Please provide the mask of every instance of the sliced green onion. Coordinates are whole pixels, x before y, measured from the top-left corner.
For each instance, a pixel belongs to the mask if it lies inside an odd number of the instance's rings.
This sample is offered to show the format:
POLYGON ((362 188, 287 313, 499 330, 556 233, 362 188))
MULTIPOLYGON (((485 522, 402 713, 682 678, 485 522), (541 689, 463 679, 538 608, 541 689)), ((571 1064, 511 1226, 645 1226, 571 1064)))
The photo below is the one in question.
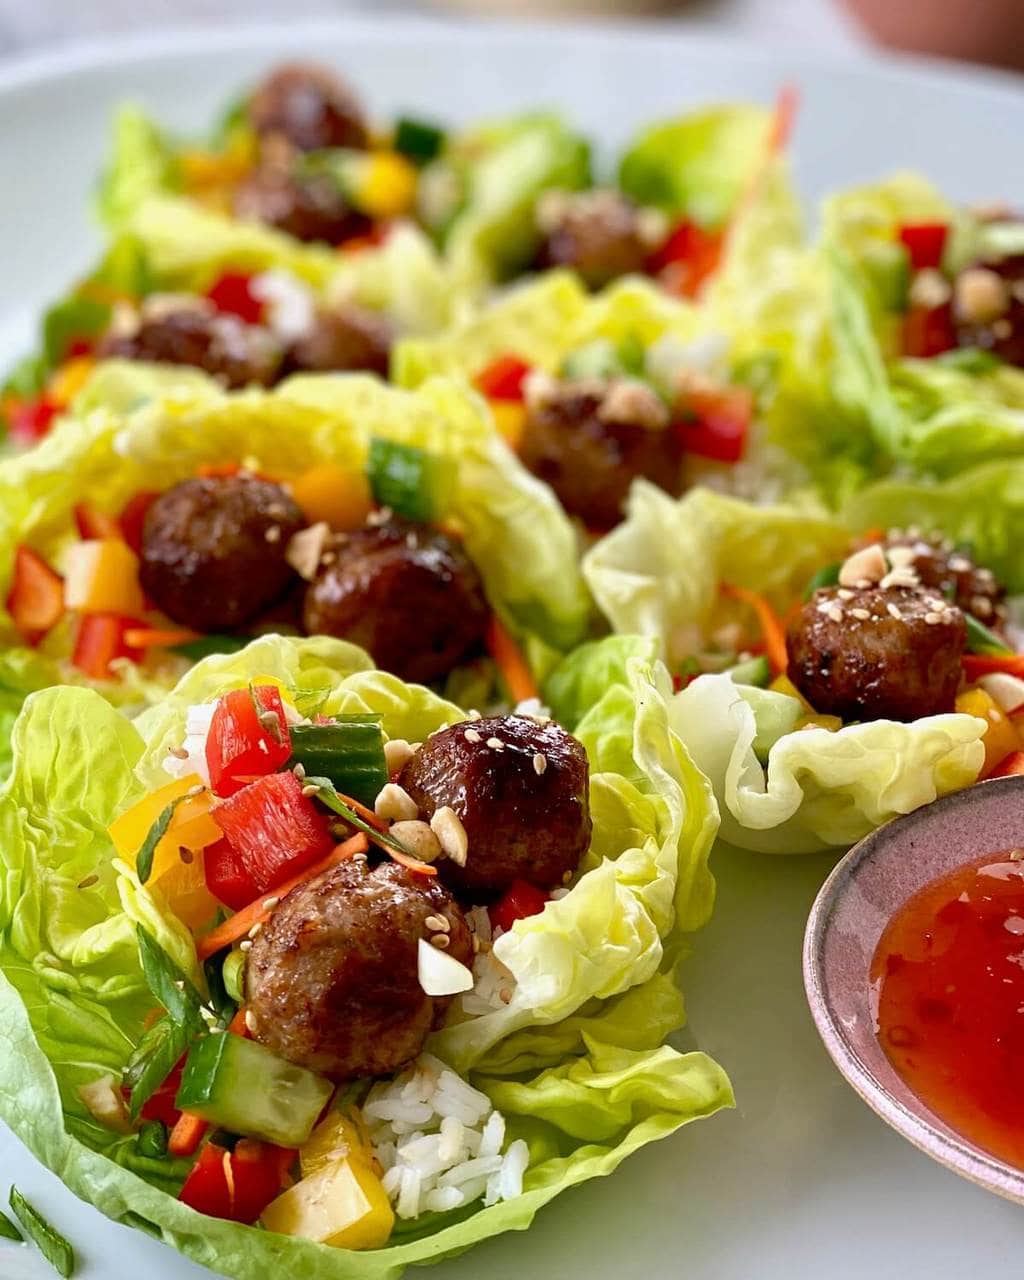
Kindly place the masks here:
POLYGON ((329 809, 358 830, 369 836, 372 840, 407 857, 417 859, 415 854, 394 837, 365 821, 348 805, 343 801, 328 778, 307 776, 304 780, 305 786, 316 786, 318 790, 317 798, 329 809))
POLYGON ((12 1187, 10 1194, 10 1205, 26 1234, 37 1247, 44 1257, 64 1280, 70 1280, 76 1265, 75 1253, 70 1243, 47 1222, 45 1218, 28 1202, 16 1187, 12 1187))
POLYGON ((439 127, 428 122, 410 117, 400 117, 396 125, 393 144, 395 151, 420 164, 426 163, 435 158, 443 148, 445 140, 445 131, 439 127))
POLYGON ((22 1234, 11 1220, 0 1210, 0 1238, 6 1239, 20 1243, 24 1241, 22 1234))
POLYGON ((736 665, 725 672, 735 683, 749 686, 766 688, 771 680, 771 668, 767 658, 762 655, 736 665))
POLYGON ((968 652, 981 655, 1012 655, 1015 651, 1010 647, 997 635, 991 631, 970 614, 966 613, 965 618, 967 629, 967 648, 968 652))
POLYGON ((810 579, 805 589, 804 596, 805 601, 809 599, 815 591, 821 588, 836 585, 838 581, 841 566, 838 562, 819 569, 810 579))
POLYGON ((378 438, 371 441, 367 466, 367 476, 376 502, 411 521, 427 523, 440 519, 448 510, 455 485, 455 470, 452 462, 419 448, 378 438))
POLYGON ((245 953, 238 949, 234 949, 228 953, 223 962, 222 973, 222 979, 224 987, 229 997, 237 1004, 241 1004, 243 1000, 243 992, 244 974, 246 958, 245 953))

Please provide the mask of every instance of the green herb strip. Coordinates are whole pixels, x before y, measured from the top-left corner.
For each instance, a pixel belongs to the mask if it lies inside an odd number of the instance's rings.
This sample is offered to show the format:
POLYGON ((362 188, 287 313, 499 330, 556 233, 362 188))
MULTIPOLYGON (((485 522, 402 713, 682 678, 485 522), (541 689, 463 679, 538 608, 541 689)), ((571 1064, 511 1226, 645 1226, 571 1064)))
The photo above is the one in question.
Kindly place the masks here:
POLYGON ((10 1195, 10 1206, 27 1235, 58 1274, 67 1280, 73 1275, 76 1264, 75 1254, 71 1244, 50 1225, 16 1188, 12 1187, 10 1195))
POLYGON ((330 779, 319 777, 306 777, 303 782, 307 786, 316 786, 318 790, 318 799, 329 809, 358 830, 366 834, 374 841, 407 857, 416 858, 415 854, 390 834, 383 832, 366 822, 349 806, 340 797, 330 779))
POLYGON ((199 1031, 205 1027, 200 1013, 202 1001, 195 988, 182 973, 174 962, 142 926, 136 926, 141 965, 150 989, 175 1024, 199 1031))
POLYGON ((166 1080, 195 1037, 192 1029, 173 1023, 169 1017, 164 1017, 145 1032, 125 1066, 122 1078, 123 1084, 129 1091, 129 1114, 133 1120, 137 1119, 141 1109, 166 1080))
POLYGON ((0 1238, 2 1238, 21 1243, 23 1242, 23 1237, 21 1233, 12 1221, 0 1210, 0 1238))
POLYGON ((136 871, 141 884, 146 884, 152 872, 156 847, 168 831, 171 821, 178 806, 187 797, 181 796, 174 799, 161 813, 151 828, 138 854, 136 862, 136 871))
POLYGON ((965 616, 967 631, 967 648, 969 652, 976 654, 999 656, 1000 655, 1010 655, 1014 652, 1002 639, 987 628, 968 612, 965 616))

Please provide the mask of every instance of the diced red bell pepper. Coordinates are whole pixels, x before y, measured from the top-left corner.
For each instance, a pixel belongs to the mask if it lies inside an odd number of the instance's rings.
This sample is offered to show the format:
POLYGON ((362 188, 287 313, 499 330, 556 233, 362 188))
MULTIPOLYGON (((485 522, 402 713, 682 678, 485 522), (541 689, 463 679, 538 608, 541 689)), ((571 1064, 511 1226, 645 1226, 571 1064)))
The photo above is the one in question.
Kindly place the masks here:
POLYGON ((909 357, 930 358, 956 347, 956 337, 950 304, 934 308, 913 307, 906 313, 903 323, 903 352, 909 357))
POLYGON ((233 911, 241 911, 258 897, 260 890, 244 865, 241 855, 227 839, 221 839, 204 850, 204 870, 207 887, 215 898, 233 911))
POLYGON ((725 387, 706 390, 697 389, 687 392, 686 407, 692 417, 679 421, 676 425, 684 446, 689 453, 724 463, 736 463, 744 456, 753 412, 753 394, 746 387, 725 387))
POLYGON ((144 1104, 140 1113, 144 1120, 162 1122, 171 1130, 180 1118, 181 1113, 174 1103, 180 1084, 186 1056, 183 1056, 166 1079, 144 1104))
POLYGON ((144 521, 149 508, 159 495, 155 492, 143 491, 133 496, 126 504, 119 517, 119 521, 122 537, 137 555, 141 555, 144 521))
POLYGON ((503 355, 492 361, 475 378, 476 387, 488 398, 501 401, 522 402, 524 398, 523 383, 531 370, 531 366, 514 355, 503 355))
POLYGON ((89 338, 83 337, 76 337, 68 343, 65 353, 65 359, 71 359, 91 355, 95 350, 95 342, 89 338))
POLYGON ((124 540, 121 525, 117 519, 97 510, 87 503, 78 503, 74 509, 74 518, 80 537, 86 540, 124 540))
POLYGON ((211 809, 212 817, 241 858, 243 866, 256 885, 258 893, 267 892, 330 852, 335 845, 327 816, 315 806, 311 798, 302 794, 302 784, 290 770, 260 778, 211 809))
POLYGON ((517 920, 539 914, 544 908, 550 896, 542 890, 522 879, 516 879, 503 895, 489 910, 492 927, 507 932, 517 920))
POLYGON ((218 311, 233 314, 249 324, 257 324, 263 319, 264 303, 252 293, 252 277, 241 273, 227 272, 220 276, 207 292, 207 296, 218 311))
POLYGON ((23 545, 16 547, 11 585, 5 605, 15 624, 29 643, 36 643, 64 614, 64 580, 33 550, 23 545))
POLYGON ((913 270, 920 270, 940 267, 949 230, 948 225, 941 223, 916 223, 902 225, 899 229, 899 239, 907 248, 913 270))
POLYGON ((686 297, 695 297, 706 279, 716 271, 720 263, 725 241, 724 230, 709 231, 686 219, 676 226, 663 244, 648 260, 647 267, 649 274, 661 277, 664 285, 670 291, 686 297))
POLYGON ((219 796, 227 797, 242 789, 254 778, 273 773, 287 761, 291 754, 290 736, 280 692, 274 685, 231 691, 220 699, 213 714, 206 742, 206 757, 212 790, 219 796))
POLYGON ((61 407, 43 395, 16 405, 9 413, 9 431, 12 438, 24 445, 34 444, 48 433, 61 407))
POLYGON ((284 1181, 282 1170, 284 1155, 290 1156, 289 1165, 294 1162, 294 1153, 282 1153, 282 1149, 266 1144, 244 1139, 237 1144, 233 1153, 214 1143, 204 1146, 179 1195, 179 1200, 196 1210, 209 1216, 247 1224, 255 1223, 263 1211, 280 1192, 284 1181))
POLYGON ((109 666, 114 659, 127 658, 137 662, 143 652, 128 645, 124 636, 127 630, 144 626, 139 620, 110 613, 90 613, 81 616, 72 657, 72 664, 91 678, 99 680, 111 678, 113 674, 109 666))

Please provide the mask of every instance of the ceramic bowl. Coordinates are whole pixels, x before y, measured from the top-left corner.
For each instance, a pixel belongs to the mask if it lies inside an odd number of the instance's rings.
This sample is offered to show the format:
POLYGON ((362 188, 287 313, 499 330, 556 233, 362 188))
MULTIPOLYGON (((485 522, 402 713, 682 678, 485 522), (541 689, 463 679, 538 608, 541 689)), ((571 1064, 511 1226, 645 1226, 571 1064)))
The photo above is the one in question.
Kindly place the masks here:
POLYGON ((1005 1198, 1024 1204, 1024 1173, 985 1152, 951 1129, 916 1096, 891 1066, 876 1036, 877 994, 869 977, 872 960, 883 929, 898 909, 921 888, 959 866, 989 854, 1024 845, 1024 777, 1008 777, 976 785, 888 823, 857 844, 836 867, 819 892, 806 927, 803 958, 804 982, 812 1015, 829 1054, 846 1080, 880 1117, 922 1151, 957 1174, 1005 1198))

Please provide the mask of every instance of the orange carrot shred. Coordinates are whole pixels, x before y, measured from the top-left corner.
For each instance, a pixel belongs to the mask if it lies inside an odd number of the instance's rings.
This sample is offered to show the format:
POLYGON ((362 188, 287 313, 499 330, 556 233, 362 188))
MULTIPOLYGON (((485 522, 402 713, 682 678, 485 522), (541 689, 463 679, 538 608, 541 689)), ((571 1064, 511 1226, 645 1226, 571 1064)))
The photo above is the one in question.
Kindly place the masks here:
POLYGON ((539 698, 539 690, 532 673, 517 643, 498 617, 492 614, 486 633, 485 644, 511 695, 517 703, 539 698))
POLYGON ((177 1157, 186 1157, 194 1154, 209 1126, 201 1117, 184 1110, 169 1134, 167 1150, 170 1155, 177 1157))
POLYGON ((780 674, 786 671, 788 663, 784 626, 765 597, 752 590, 728 584, 722 584, 721 589, 723 594, 746 604, 755 612, 765 645, 765 652, 775 674, 780 674))
POLYGON ((124 635, 125 644, 130 648, 143 649, 157 647, 171 647, 193 642, 202 638, 202 633, 187 629, 140 628, 126 628, 124 635))

